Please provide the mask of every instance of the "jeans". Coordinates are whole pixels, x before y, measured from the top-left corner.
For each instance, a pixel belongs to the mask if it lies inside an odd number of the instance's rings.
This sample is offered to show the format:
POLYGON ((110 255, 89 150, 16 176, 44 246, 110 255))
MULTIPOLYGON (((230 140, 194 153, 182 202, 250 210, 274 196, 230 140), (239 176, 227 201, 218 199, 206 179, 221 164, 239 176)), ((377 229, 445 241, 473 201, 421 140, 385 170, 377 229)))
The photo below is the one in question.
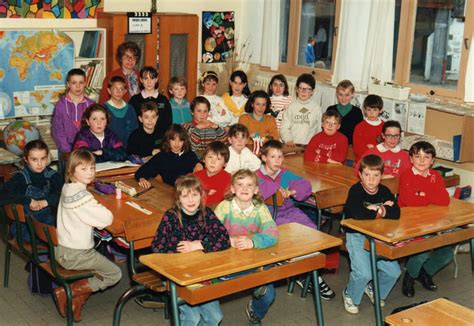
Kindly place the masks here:
POLYGON ((422 267, 431 277, 442 268, 451 262, 453 258, 453 250, 451 246, 446 246, 434 250, 425 252, 415 255, 411 256, 408 260, 406 264, 407 271, 412 278, 417 278, 422 267))
POLYGON ((219 301, 215 300, 210 302, 198 305, 193 306, 186 304, 179 306, 180 316, 180 321, 182 326, 217 326, 223 318, 223 314, 220 306, 219 301))
MULTIPOLYGON (((370 253, 364 249, 365 236, 359 233, 346 233, 346 246, 348 250, 350 258, 351 270, 347 287, 347 292, 355 305, 359 305, 368 282, 372 280, 370 257, 370 253)), ((378 258, 377 263, 378 275, 380 287, 380 296, 382 300, 386 299, 401 273, 399 265, 397 261, 392 261, 378 258)))
POLYGON ((264 318, 267 312, 274 300, 276 295, 275 290, 273 284, 268 284, 263 286, 259 287, 254 290, 253 297, 251 301, 251 309, 255 315, 257 317, 261 319, 264 318))

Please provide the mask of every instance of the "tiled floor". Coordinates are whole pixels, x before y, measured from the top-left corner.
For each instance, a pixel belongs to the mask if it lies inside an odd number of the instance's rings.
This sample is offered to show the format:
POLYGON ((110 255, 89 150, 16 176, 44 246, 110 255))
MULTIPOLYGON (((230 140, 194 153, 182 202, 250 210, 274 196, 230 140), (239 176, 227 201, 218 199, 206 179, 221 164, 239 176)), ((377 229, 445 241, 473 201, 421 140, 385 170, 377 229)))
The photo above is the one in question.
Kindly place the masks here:
MULTIPOLYGON (((26 279, 27 275, 24 269, 25 262, 13 253, 9 288, 0 287, 0 325, 63 325, 67 322, 58 315, 51 296, 44 296, 32 295, 27 288, 26 279)), ((450 265, 436 275, 435 280, 439 287, 438 292, 428 292, 416 284, 416 296, 410 300, 401 294, 401 279, 397 284, 387 301, 387 305, 382 312, 387 315, 396 307, 423 300, 431 300, 442 296, 474 310, 474 281, 470 266, 470 256, 466 254, 459 254, 458 259, 460 266, 458 279, 453 278, 454 266, 450 265)), ((337 293, 337 297, 330 301, 323 301, 323 309, 325 324, 330 326, 357 325, 362 326, 374 324, 373 307, 367 297, 364 297, 360 307, 360 314, 355 316, 347 314, 343 307, 341 299, 341 291, 345 287, 348 276, 348 266, 346 257, 341 257, 341 269, 338 274, 325 275, 325 279, 337 293)), ((283 284, 277 288, 277 298, 264 321, 264 325, 316 325, 313 301, 311 297, 301 300, 299 288, 292 296, 286 294, 286 286, 283 284)), ((83 311, 82 325, 111 325, 114 306, 117 299, 129 286, 128 277, 124 277, 117 286, 104 292, 93 295, 88 301, 83 311)), ((122 317, 122 325, 168 325, 169 321, 164 319, 163 311, 154 311, 150 309, 142 309, 132 300, 125 306, 122 317)), ((221 325, 246 325, 246 318, 244 308, 249 298, 248 292, 221 300, 225 318, 221 325)), ((2 241, 0 245, 0 268, 3 281, 3 266, 5 246, 2 241)), ((123 264, 124 275, 128 275, 123 264)))

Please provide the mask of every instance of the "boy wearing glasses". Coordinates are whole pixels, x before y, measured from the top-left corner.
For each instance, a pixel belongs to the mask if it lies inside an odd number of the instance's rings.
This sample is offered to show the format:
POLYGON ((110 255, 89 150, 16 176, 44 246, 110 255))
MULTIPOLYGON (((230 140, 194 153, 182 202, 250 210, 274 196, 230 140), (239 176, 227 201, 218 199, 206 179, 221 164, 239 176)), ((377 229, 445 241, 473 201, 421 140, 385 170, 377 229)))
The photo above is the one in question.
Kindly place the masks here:
POLYGON ((330 110, 323 113, 322 120, 322 127, 323 131, 318 133, 312 138, 307 147, 304 154, 304 160, 314 162, 341 164, 345 161, 348 149, 348 141, 345 135, 338 131, 341 126, 341 117, 337 111, 333 110, 330 110))
POLYGON ((111 98, 103 104, 110 114, 109 127, 122 142, 126 148, 130 134, 138 127, 137 117, 133 107, 125 102, 123 98, 127 92, 126 81, 122 76, 117 75, 111 78, 108 84, 108 92, 111 98))
MULTIPOLYGON (((383 179, 393 177, 398 177, 405 171, 411 167, 410 159, 408 154, 402 150, 399 144, 402 130, 399 121, 389 120, 384 123, 381 136, 382 136, 383 142, 367 150, 362 157, 364 157, 370 154, 374 154, 382 158, 384 165, 384 173, 382 177, 383 179)), ((358 175, 359 168, 361 159, 356 164, 354 172, 358 175)))
POLYGON ((380 142, 380 137, 384 123, 380 116, 380 115, 383 110, 383 101, 381 97, 370 93, 365 99, 363 104, 365 119, 355 126, 353 137, 353 149, 355 156, 355 162, 359 161, 364 153, 369 149, 373 148, 380 142))
POLYGON ((287 144, 285 145, 292 147, 296 145, 306 146, 310 140, 320 129, 319 121, 321 121, 321 109, 318 103, 313 98, 313 92, 316 84, 314 77, 310 74, 302 74, 297 78, 296 87, 297 96, 296 100, 289 105, 288 109, 284 111, 282 124, 280 132, 282 140, 287 144))

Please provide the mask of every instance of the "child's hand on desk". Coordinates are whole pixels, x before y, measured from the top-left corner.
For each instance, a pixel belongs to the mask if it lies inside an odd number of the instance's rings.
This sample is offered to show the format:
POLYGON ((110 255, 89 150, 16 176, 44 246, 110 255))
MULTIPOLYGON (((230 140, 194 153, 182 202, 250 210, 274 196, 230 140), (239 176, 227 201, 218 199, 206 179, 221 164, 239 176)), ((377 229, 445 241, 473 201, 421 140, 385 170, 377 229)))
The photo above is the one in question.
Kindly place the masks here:
POLYGON ((342 165, 342 163, 334 160, 330 158, 328 158, 327 161, 327 163, 335 164, 340 165, 342 165))
POLYGON ((201 241, 197 240, 193 241, 181 241, 178 243, 177 250, 180 253, 187 253, 195 251, 203 250, 204 249, 202 245, 201 241))
POLYGON ((102 150, 99 150, 92 152, 94 154, 98 156, 99 156, 103 155, 103 151, 102 150))
POLYGON ((29 205, 29 208, 33 211, 39 211, 44 208, 48 206, 48 202, 45 200, 38 200, 31 199, 31 201, 29 205))
POLYGON ((372 205, 368 205, 366 208, 370 210, 377 211, 379 208, 379 206, 374 204, 370 204, 372 205))
POLYGON ((140 178, 138 183, 140 187, 145 188, 143 189, 147 189, 151 187, 151 183, 147 180, 143 178, 140 178))
POLYGON ((232 236, 231 238, 230 236, 231 246, 240 250, 250 249, 254 247, 253 241, 249 238, 245 236, 232 236))
POLYGON ((394 202, 390 200, 383 203, 384 206, 388 206, 392 207, 394 204, 394 202))

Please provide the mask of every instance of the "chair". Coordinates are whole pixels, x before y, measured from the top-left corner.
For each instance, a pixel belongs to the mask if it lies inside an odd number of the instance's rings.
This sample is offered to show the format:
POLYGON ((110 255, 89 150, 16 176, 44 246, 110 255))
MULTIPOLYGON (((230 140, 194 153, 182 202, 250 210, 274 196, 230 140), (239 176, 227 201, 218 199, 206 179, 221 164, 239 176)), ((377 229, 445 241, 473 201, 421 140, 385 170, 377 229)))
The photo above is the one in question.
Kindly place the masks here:
MULTIPOLYGON (((27 216, 26 221, 32 228, 39 239, 47 243, 49 257, 49 261, 45 262, 39 262, 38 266, 52 276, 59 285, 64 287, 65 289, 67 301, 66 307, 67 325, 73 325, 72 297, 72 293, 70 284, 76 281, 89 278, 94 276, 94 270, 68 270, 63 268, 56 262, 55 255, 55 247, 58 246, 57 232, 54 226, 40 222, 33 217, 27 216)), ((39 261, 38 252, 33 245, 33 253, 35 261, 39 261)))
MULTIPOLYGON (((167 287, 163 282, 159 274, 151 270, 147 270, 142 272, 138 272, 135 251, 151 247, 151 243, 152 241, 160 221, 153 217, 143 219, 138 219, 128 220, 124 222, 125 238, 129 243, 129 270, 133 284, 131 288, 124 292, 118 300, 114 309, 113 326, 119 326, 123 307, 128 300, 148 289, 155 292, 162 293, 167 291, 167 287)), ((165 314, 167 311, 167 302, 165 305, 165 314)))
MULTIPOLYGON (((22 223, 26 223, 25 215, 23 206, 19 204, 6 204, 0 211, 2 228, 3 238, 6 242, 4 268, 4 287, 7 288, 9 284, 9 279, 10 261, 12 249, 24 255, 28 260, 32 260, 34 263, 38 263, 33 254, 33 241, 36 247, 36 239, 32 236, 32 242, 27 242, 23 240, 23 231, 21 225, 22 223), (9 233, 12 224, 16 224, 17 237, 12 237, 9 233)), ((48 252, 46 246, 40 243, 37 247, 38 255, 45 254, 48 252)))

